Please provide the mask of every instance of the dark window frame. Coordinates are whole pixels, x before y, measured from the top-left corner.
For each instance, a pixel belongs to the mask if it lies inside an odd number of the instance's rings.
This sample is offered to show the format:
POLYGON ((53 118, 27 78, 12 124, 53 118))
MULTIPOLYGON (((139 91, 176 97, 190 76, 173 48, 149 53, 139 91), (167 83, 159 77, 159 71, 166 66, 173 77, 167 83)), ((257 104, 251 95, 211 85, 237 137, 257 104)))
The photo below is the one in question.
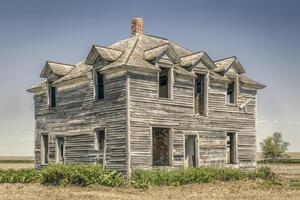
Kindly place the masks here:
POLYGON ((94 69, 95 76, 94 74, 95 80, 94 79, 95 91, 95 100, 100 100, 105 98, 104 90, 105 90, 104 76, 105 75, 101 73, 95 70, 94 69))
POLYGON ((236 105, 237 103, 237 83, 236 79, 232 79, 228 84, 227 82, 226 93, 226 104, 231 105, 236 105))
POLYGON ((171 97, 170 91, 171 91, 170 74, 170 70, 172 69, 165 67, 160 67, 161 72, 160 70, 158 77, 158 88, 159 98, 171 98, 170 95, 171 97), (165 90, 167 91, 164 91, 165 90))
POLYGON ((53 86, 53 82, 48 82, 48 100, 49 108, 55 108, 57 105, 57 91, 56 87, 53 86))
POLYGON ((157 167, 171 166, 172 160, 172 142, 171 144, 172 136, 172 132, 171 128, 170 128, 155 126, 156 127, 151 127, 151 133, 152 131, 151 137, 152 145, 151 143, 152 151, 152 158, 151 160, 152 166, 157 167), (162 134, 166 134, 168 138, 163 138, 162 134), (159 153, 158 150, 160 150, 165 152, 159 153))
POLYGON ((197 76, 194 81, 194 114, 197 115, 207 116, 208 114, 208 85, 207 81, 208 77, 208 73, 196 73, 196 77, 197 76), (200 104, 200 100, 202 100, 202 104, 200 104), (200 91, 199 89, 200 86, 200 91))
POLYGON ((96 138, 95 144, 95 148, 99 153, 102 148, 103 153, 102 154, 102 160, 101 163, 98 157, 97 159, 97 163, 103 164, 101 165, 104 166, 106 165, 106 145, 107 145, 106 141, 107 139, 106 130, 102 128, 98 128, 96 129, 95 130, 95 140, 96 138), (100 142, 102 143, 102 147, 100 146, 100 142))

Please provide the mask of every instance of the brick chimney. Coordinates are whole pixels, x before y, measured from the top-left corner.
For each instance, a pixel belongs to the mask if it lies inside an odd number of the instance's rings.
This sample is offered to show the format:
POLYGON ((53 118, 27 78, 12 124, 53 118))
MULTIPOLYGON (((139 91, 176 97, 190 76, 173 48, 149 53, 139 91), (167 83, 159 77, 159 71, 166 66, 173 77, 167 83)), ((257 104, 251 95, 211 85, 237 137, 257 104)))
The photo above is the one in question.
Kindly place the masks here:
POLYGON ((139 17, 135 17, 130 21, 132 22, 131 29, 132 35, 135 35, 139 33, 143 33, 144 31, 144 26, 143 19, 139 17))

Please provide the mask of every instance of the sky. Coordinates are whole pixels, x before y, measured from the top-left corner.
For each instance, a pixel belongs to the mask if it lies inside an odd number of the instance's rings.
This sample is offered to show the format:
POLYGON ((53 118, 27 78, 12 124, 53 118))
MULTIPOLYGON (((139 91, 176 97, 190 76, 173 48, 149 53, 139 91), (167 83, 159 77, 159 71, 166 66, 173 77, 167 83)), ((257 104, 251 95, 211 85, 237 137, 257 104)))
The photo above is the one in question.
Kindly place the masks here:
POLYGON ((75 64, 86 58, 91 46, 95 44, 107 46, 113 43, 130 36, 130 19, 138 15, 144 19, 144 27, 145 33, 165 37, 195 52, 202 50, 206 51, 214 60, 235 55, 244 67, 248 76, 268 86, 264 89, 258 92, 257 144, 275 131, 282 132, 284 139, 290 143, 289 151, 300 151, 300 19, 300 1, 288 0, 284 1, 268 0, 245 0, 169 1, 160 0, 136 1, 113 0, 105 1, 95 0, 77 1, 7 0, 0 0, 0 156, 33 156, 34 116, 34 107, 32 95, 26 92, 27 88, 42 81, 39 76, 46 60, 75 64))

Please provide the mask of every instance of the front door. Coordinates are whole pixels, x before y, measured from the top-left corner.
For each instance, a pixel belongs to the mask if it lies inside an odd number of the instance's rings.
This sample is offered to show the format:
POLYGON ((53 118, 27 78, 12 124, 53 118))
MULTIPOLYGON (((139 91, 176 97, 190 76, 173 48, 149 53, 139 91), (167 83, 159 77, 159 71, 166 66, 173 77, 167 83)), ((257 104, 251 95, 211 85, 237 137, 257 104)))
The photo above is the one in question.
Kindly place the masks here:
POLYGON ((196 167, 196 136, 194 135, 185 135, 185 166, 188 167, 196 167))

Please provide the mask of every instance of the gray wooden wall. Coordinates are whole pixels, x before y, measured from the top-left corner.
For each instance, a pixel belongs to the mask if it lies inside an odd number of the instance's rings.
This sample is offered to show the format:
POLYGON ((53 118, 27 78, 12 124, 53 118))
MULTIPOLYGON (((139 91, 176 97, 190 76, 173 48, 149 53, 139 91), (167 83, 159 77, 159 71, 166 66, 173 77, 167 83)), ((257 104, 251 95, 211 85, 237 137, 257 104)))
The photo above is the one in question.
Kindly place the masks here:
POLYGON ((198 165, 224 165, 226 153, 226 131, 233 131, 238 133, 237 150, 239 164, 237 166, 251 168, 255 166, 256 140, 256 91, 240 87, 237 106, 225 105, 226 89, 226 84, 209 79, 208 96, 208 116, 194 116, 193 78, 176 75, 173 82, 172 99, 162 99, 158 97, 158 73, 131 71, 127 72, 105 76, 105 100, 94 101, 93 82, 91 78, 69 86, 58 87, 57 98, 57 108, 49 109, 47 105, 47 96, 46 92, 35 94, 34 98, 35 102, 36 131, 35 136, 35 167, 41 167, 41 134, 49 133, 49 154, 50 162, 55 162, 55 135, 65 135, 66 149, 66 163, 96 163, 96 156, 94 128, 106 128, 106 160, 107 168, 112 170, 125 171, 129 168, 152 168, 151 154, 152 150, 151 137, 151 127, 166 127, 172 130, 171 142, 172 150, 171 154, 172 158, 171 164, 175 167, 184 166, 184 134, 193 134, 198 136, 199 159, 198 165), (247 112, 240 110, 238 106, 242 104, 249 98, 253 100, 246 107, 247 112))
POLYGON ((151 127, 168 127, 172 129, 172 165, 180 167, 184 165, 184 134, 194 134, 198 136, 199 142, 199 165, 224 165, 226 156, 226 135, 227 131, 233 131, 238 133, 237 149, 238 155, 238 166, 252 169, 255 165, 256 141, 256 129, 255 125, 256 113, 256 91, 248 91, 244 89, 240 89, 237 106, 225 104, 226 90, 226 83, 218 83, 211 79, 208 90, 208 117, 193 115, 194 102, 193 101, 193 82, 191 78, 187 78, 175 76, 173 88, 173 99, 163 99, 158 97, 158 78, 156 73, 144 72, 142 73, 134 72, 129 73, 130 81, 130 103, 129 107, 130 113, 130 161, 131 168, 151 168, 152 164, 151 155, 151 127), (247 112, 241 111, 238 106, 244 103, 249 98, 253 99, 246 107, 247 112))
POLYGON ((50 162, 55 162, 55 135, 61 135, 66 136, 65 141, 66 163, 95 163, 97 153, 95 149, 95 137, 94 128, 106 128, 107 147, 106 158, 107 168, 114 170, 122 171, 126 170, 126 120, 125 116, 126 110, 126 77, 123 73, 122 75, 106 76, 105 83, 105 98, 98 101, 94 101, 93 80, 89 79, 75 85, 68 87, 58 87, 57 96, 57 106, 53 109, 49 109, 47 105, 47 96, 46 92, 34 95, 35 105, 36 124, 35 143, 35 163, 36 167, 40 167, 41 161, 41 133, 48 133, 50 137, 49 144, 49 152, 50 162))

